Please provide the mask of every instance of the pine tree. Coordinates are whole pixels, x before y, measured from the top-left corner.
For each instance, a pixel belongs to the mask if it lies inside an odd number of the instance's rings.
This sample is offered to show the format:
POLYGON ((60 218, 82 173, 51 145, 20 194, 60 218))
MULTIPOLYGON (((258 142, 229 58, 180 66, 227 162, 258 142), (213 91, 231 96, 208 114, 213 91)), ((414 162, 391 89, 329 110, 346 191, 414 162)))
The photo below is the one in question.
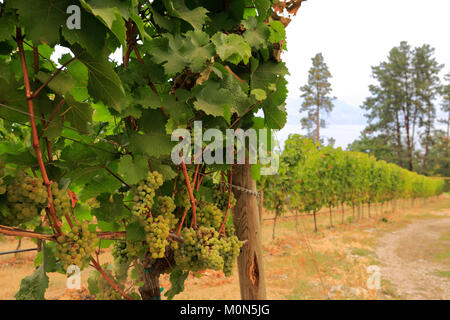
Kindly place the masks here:
POLYGON ((444 78, 447 83, 440 88, 441 92, 442 100, 442 111, 447 114, 447 118, 438 120, 439 122, 444 124, 447 126, 445 136, 444 149, 445 149, 444 153, 445 159, 446 176, 449 176, 450 166, 448 161, 449 159, 449 144, 450 122, 450 72, 444 78))
POLYGON ((434 49, 427 45, 412 49, 408 43, 403 40, 398 47, 394 47, 390 52, 387 60, 372 68, 372 76, 378 83, 369 87, 371 94, 363 104, 362 108, 369 112, 365 115, 369 121, 369 125, 365 130, 366 134, 382 135, 388 138, 388 143, 393 146, 393 150, 397 155, 397 164, 412 171, 417 163, 415 155, 421 151, 415 151, 416 144, 415 137, 422 133, 422 146, 425 151, 422 157, 422 166, 426 165, 436 111, 433 101, 437 93, 439 82, 438 75, 442 67, 433 59, 434 49))
POLYGON ((329 80, 332 76, 321 52, 311 59, 313 65, 309 71, 308 79, 308 83, 300 88, 302 93, 301 97, 304 99, 301 107, 300 112, 307 112, 306 117, 302 118, 301 121, 302 128, 307 130, 307 136, 312 139, 315 137, 315 142, 320 142, 320 138, 319 129, 325 127, 325 121, 320 116, 323 111, 328 113, 332 111, 333 107, 333 101, 335 97, 330 96, 332 89, 329 80))
POLYGON ((419 121, 419 127, 424 127, 424 131, 422 135, 422 143, 424 151, 422 159, 422 166, 421 170, 424 174, 427 172, 429 153, 432 140, 432 131, 433 131, 436 118, 436 108, 433 102, 438 95, 440 84, 439 73, 443 66, 438 63, 433 56, 435 49, 426 44, 422 46, 415 48, 412 62, 415 93, 415 100, 416 106, 415 111, 418 115, 419 121))

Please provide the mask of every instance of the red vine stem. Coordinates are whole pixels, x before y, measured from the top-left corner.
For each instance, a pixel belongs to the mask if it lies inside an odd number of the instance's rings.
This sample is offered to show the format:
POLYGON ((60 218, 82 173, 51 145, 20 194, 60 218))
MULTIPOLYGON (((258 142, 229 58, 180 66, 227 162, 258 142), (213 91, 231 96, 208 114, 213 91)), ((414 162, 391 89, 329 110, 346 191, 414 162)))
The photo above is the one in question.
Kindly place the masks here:
POLYGON ((200 164, 197 164, 195 174, 193 179, 192 188, 195 189, 197 179, 198 175, 199 168, 200 164))
POLYGON ((187 209, 185 209, 177 231, 177 236, 180 236, 181 231, 183 224, 184 223, 187 212, 187 209))
POLYGON ((33 95, 31 89, 27 66, 24 52, 23 43, 23 38, 21 28, 17 26, 16 30, 17 40, 18 46, 25 88, 28 107, 28 111, 30 115, 30 121, 32 132, 32 137, 33 141, 32 143, 43 179, 46 186, 49 200, 48 206, 53 223, 58 235, 62 235, 61 224, 57 219, 53 203, 53 198, 51 190, 51 182, 48 177, 40 149, 40 145, 36 126, 34 110, 33 95))
POLYGON ((201 183, 202 182, 205 175, 206 175, 205 173, 206 167, 206 163, 204 166, 203 164, 201 175, 199 172, 199 174, 196 190, 197 191, 199 190, 201 183))
POLYGON ((111 286, 125 298, 128 300, 134 300, 126 294, 109 276, 105 273, 101 266, 95 259, 91 257, 91 260, 95 269, 100 273, 111 286))
POLYGON ((43 234, 21 229, 6 226, 0 225, 0 234, 3 234, 9 236, 14 236, 31 238, 49 241, 56 241, 55 237, 52 235, 43 234))
POLYGON ((181 165, 185 179, 185 181, 188 191, 192 207, 193 219, 193 221, 192 221, 194 229, 197 229, 197 225, 196 208, 196 201, 193 194, 193 190, 190 183, 189 175, 188 175, 186 166, 183 160, 181 160, 181 165))
POLYGON ((67 214, 65 214, 65 217, 71 229, 73 229, 73 224, 71 219, 69 215, 67 214))
POLYGON ((228 199, 227 210, 223 221, 221 226, 220 227, 218 233, 224 235, 225 233, 225 226, 231 207, 231 201, 232 183, 232 167, 231 167, 229 175, 229 188, 228 199))

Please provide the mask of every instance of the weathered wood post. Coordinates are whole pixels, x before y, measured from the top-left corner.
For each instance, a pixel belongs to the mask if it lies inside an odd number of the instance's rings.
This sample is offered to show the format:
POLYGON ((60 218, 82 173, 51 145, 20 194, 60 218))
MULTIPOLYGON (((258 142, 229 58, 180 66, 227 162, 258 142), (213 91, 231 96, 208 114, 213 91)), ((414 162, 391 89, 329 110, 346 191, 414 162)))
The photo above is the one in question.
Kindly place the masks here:
MULTIPOLYGON (((233 209, 233 219, 236 230, 237 237, 242 241, 247 241, 238 257, 238 270, 241 295, 241 299, 246 300, 266 300, 266 292, 263 261, 260 221, 257 200, 257 195, 235 188, 233 190, 236 200, 236 204, 233 209)), ((233 182, 236 186, 251 190, 256 192, 256 184, 251 175, 251 164, 242 164, 233 166, 233 182)))

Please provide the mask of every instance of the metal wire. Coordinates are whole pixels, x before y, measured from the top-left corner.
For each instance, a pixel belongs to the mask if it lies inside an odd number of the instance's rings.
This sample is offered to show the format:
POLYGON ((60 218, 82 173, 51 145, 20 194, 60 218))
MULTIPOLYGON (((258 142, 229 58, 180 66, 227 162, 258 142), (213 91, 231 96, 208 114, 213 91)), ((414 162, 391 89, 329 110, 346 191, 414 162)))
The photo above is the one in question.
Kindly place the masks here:
MULTIPOLYGON (((241 191, 251 194, 257 197, 260 197, 260 192, 253 190, 248 189, 243 187, 228 183, 227 183, 223 181, 218 182, 226 186, 230 186, 235 189, 241 191)), ((207 177, 213 180, 214 180, 214 178, 207 174, 201 173, 202 172, 197 172, 197 174, 207 177)), ((187 169, 187 171, 189 171, 195 173, 195 171, 191 169, 187 169)))
POLYGON ((0 252, 0 255, 14 254, 17 253, 33 251, 39 251, 39 248, 32 248, 28 249, 14 250, 12 251, 0 252))

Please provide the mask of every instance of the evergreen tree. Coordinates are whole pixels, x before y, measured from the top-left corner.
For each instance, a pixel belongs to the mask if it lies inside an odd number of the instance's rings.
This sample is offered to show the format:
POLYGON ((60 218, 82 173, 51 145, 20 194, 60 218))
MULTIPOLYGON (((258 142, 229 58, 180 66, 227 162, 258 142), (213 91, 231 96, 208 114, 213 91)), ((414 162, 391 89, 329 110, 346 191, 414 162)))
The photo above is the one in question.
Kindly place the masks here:
POLYGON ((450 122, 450 72, 444 78, 446 82, 441 88, 442 104, 442 111, 447 114, 447 119, 439 119, 438 121, 446 125, 446 132, 441 135, 445 138, 441 139, 444 142, 442 143, 444 151, 443 150, 444 160, 445 176, 450 176, 450 171, 449 166, 450 168, 449 157, 449 144, 450 122))
POLYGON ((434 49, 427 45, 412 49, 408 43, 403 41, 398 47, 394 47, 390 52, 387 60, 372 68, 372 76, 379 83, 368 86, 371 94, 363 104, 362 108, 369 112, 365 115, 369 119, 369 124, 364 133, 375 136, 382 135, 386 138, 387 144, 393 146, 392 152, 397 154, 397 164, 412 171, 415 165, 420 165, 415 156, 422 151, 415 152, 416 143, 415 139, 420 133, 422 137, 421 143, 424 154, 419 156, 422 160, 422 166, 426 166, 434 123, 435 113, 434 98, 439 87, 439 79, 438 75, 442 67, 433 57, 434 49))
POLYGON ((433 56, 435 50, 426 44, 421 47, 416 48, 414 54, 413 61, 415 96, 415 100, 416 106, 415 111, 418 115, 419 119, 419 126, 424 128, 424 132, 422 134, 422 144, 424 152, 422 159, 422 165, 421 172, 425 173, 427 172, 430 147, 432 140, 432 131, 433 131, 436 118, 436 108, 433 102, 438 95, 440 84, 439 73, 443 66, 438 64, 438 63, 433 56))
POLYGON ((313 65, 309 71, 308 79, 308 83, 300 88, 302 93, 301 97, 304 99, 301 107, 300 112, 307 112, 306 117, 302 118, 301 121, 302 128, 307 130, 307 137, 313 139, 317 142, 320 142, 320 138, 319 129, 325 127, 325 121, 321 118, 320 114, 324 111, 328 113, 332 111, 333 107, 333 101, 335 97, 330 96, 332 89, 329 80, 332 76, 330 72, 322 54, 318 53, 312 60, 313 65))

